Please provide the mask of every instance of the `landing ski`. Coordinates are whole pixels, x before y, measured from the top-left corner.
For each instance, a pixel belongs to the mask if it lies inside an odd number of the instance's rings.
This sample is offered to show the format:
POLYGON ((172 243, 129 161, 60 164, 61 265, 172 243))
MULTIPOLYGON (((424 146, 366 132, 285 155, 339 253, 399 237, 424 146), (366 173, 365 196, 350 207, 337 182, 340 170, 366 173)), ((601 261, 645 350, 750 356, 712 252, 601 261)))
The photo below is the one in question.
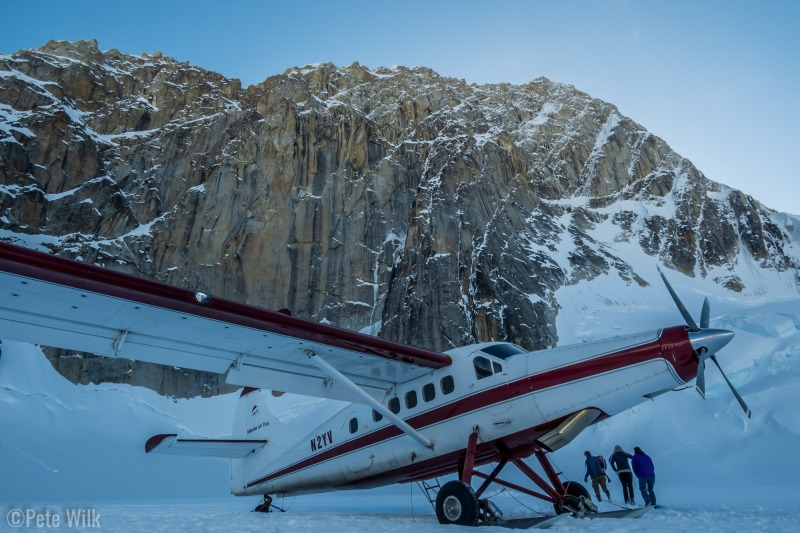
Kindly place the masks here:
POLYGON ((624 509, 616 511, 604 512, 589 514, 585 514, 583 518, 588 518, 592 519, 597 518, 639 518, 651 510, 654 507, 650 506, 642 507, 630 509, 624 509))
POLYGON ((511 529, 526 529, 533 528, 544 529, 549 527, 563 519, 572 516, 568 513, 552 516, 548 516, 525 518, 513 519, 505 520, 501 523, 495 525, 511 529))

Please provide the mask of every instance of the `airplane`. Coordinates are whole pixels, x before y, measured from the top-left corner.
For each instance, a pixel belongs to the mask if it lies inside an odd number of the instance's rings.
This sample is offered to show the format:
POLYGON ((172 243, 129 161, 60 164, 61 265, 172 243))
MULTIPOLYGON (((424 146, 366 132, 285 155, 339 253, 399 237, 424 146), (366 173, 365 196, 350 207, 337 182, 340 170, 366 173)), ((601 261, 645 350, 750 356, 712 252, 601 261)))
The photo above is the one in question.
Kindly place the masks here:
POLYGON ((264 495, 263 511, 274 508, 272 497, 419 482, 425 487, 440 524, 503 524, 502 512, 483 495, 492 483, 550 502, 557 516, 598 513, 587 490, 578 482, 562 479, 546 455, 564 446, 591 425, 696 380, 696 389, 704 397, 706 360, 715 363, 748 418, 751 411, 720 367, 715 354, 732 340, 732 331, 710 328, 710 306, 706 298, 697 324, 659 269, 659 273, 686 324, 531 352, 507 342, 484 342, 439 353, 295 317, 285 310, 271 311, 5 243, 0 243, 0 338, 225 374, 225 382, 242 387, 229 439, 189 438, 172 432, 153 436, 145 442, 146 453, 223 457, 231 459, 230 491, 235 495, 264 495), (284 392, 340 401, 310 432, 281 419, 276 409, 284 392), (511 463, 534 485, 530 489, 498 476, 511 463), (434 479, 455 473, 457 478, 440 486, 434 479), (535 457, 544 476, 524 461, 535 457), (478 468, 491 465, 488 475, 478 468))

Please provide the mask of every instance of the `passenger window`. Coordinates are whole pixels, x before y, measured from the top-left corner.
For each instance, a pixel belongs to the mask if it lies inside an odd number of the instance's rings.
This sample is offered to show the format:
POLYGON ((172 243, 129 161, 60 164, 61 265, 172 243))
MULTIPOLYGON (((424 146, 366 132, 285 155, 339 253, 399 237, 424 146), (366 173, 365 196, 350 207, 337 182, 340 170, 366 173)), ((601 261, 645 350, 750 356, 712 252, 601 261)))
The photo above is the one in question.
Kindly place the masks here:
POLYGON ((351 418, 349 424, 349 429, 351 434, 356 433, 358 429, 358 422, 357 418, 351 418))
POLYGON ((440 384, 441 390, 444 395, 448 395, 454 391, 454 380, 451 375, 447 375, 441 380, 440 384))
POLYGON ((422 397, 425 402, 429 402, 436 398, 435 388, 434 384, 430 383, 423 386, 422 391, 422 397))
POLYGON ((477 379, 479 380, 493 375, 493 372, 491 362, 487 358, 480 356, 475 357, 473 362, 477 379))
POLYGON ((407 408, 411 409, 415 407, 418 402, 417 395, 416 391, 412 390, 405 394, 405 403, 407 408))
POLYGON ((492 364, 493 369, 495 374, 501 373, 503 372, 503 368, 501 364, 493 361, 492 364))
POLYGON ((391 398, 388 404, 389 409, 392 413, 397 414, 400 412, 400 402, 399 398, 395 397, 391 398))
POLYGON ((373 421, 378 422, 382 420, 383 419, 383 415, 375 410, 374 411, 373 409, 372 414, 373 421))

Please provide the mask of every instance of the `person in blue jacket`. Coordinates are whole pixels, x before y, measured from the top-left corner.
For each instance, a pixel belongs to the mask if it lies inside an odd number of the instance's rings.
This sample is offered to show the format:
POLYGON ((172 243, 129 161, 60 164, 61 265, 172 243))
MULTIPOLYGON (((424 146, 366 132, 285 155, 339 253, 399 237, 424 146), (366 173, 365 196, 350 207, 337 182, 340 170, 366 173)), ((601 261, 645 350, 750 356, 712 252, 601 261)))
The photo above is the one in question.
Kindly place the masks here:
POLYGON ((632 481, 633 476, 629 462, 632 457, 629 453, 625 452, 620 445, 616 445, 612 454, 609 459, 610 464, 612 468, 618 475, 623 491, 624 502, 627 504, 635 505, 634 496, 634 491, 632 481))
POLYGON ((634 454, 632 460, 633 471, 638 479, 640 490, 646 506, 656 506, 656 496, 653 490, 655 479, 655 471, 653 463, 650 457, 643 452, 640 447, 634 447, 634 454))
POLYGON ((592 481, 592 485, 598 501, 602 501, 599 488, 602 488, 610 502, 610 494, 606 484, 607 475, 598 457, 592 455, 590 451, 585 451, 585 455, 586 459, 585 463, 586 467, 586 473, 584 479, 585 483, 591 477, 592 481))

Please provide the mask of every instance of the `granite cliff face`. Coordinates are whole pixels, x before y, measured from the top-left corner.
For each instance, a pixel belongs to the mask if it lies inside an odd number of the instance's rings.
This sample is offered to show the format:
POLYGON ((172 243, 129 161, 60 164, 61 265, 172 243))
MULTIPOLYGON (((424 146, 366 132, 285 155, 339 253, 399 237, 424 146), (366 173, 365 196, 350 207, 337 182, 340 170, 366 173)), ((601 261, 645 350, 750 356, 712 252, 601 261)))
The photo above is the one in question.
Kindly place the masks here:
MULTIPOLYGON (((51 42, 40 49, 0 56, 0 236, 100 265, 267 308, 289 308, 296 315, 441 351, 478 340, 507 340, 532 349, 556 344, 557 289, 602 275, 620 276, 629 283, 646 283, 616 251, 622 242, 687 275, 708 277, 733 291, 748 290, 734 266, 745 259, 763 269, 790 273, 797 284, 797 219, 774 213, 744 194, 708 180, 689 162, 615 108, 573 88, 541 78, 525 85, 469 85, 425 69, 342 67, 326 64, 293 69, 246 89, 238 82, 158 54, 139 57, 102 51, 92 42, 51 42)), ((116 372, 118 380, 146 384, 178 396, 218 390, 208 376, 176 378, 131 362, 66 358, 54 351, 54 364, 74 381, 104 380, 116 372)))

